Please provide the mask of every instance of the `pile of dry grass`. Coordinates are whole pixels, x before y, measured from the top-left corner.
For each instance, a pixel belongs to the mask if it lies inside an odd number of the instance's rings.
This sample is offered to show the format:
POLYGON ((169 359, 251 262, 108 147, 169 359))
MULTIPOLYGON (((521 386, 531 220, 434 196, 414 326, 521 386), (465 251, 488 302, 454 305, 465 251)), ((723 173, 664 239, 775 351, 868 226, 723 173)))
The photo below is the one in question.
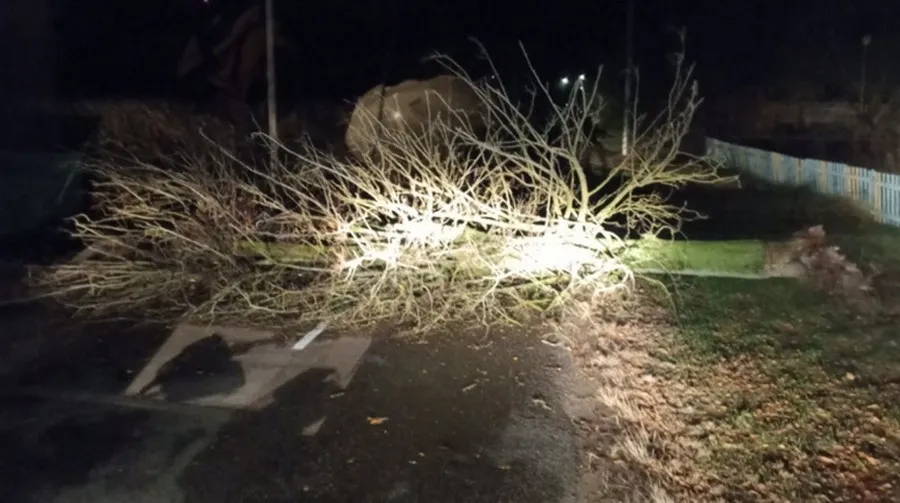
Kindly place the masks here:
POLYGON ((856 297, 869 293, 872 289, 872 277, 864 273, 856 264, 852 262, 841 252, 839 247, 828 242, 826 238, 826 232, 821 224, 796 232, 791 239, 783 242, 770 243, 767 247, 767 261, 766 268, 768 273, 775 276, 796 276, 804 279, 817 288, 838 295, 856 297))

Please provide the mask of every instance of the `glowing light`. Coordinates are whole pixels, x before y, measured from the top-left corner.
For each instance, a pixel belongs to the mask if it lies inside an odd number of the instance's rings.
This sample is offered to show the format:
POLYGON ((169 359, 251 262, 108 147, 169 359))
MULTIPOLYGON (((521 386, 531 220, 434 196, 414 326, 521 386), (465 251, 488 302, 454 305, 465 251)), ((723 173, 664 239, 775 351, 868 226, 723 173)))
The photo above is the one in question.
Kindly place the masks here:
MULTIPOLYGON (((548 227, 542 235, 525 237, 508 238, 498 242, 499 248, 483 257, 477 251, 472 259, 477 267, 488 267, 493 278, 498 281, 508 278, 537 278, 561 274, 568 275, 574 282, 591 278, 604 277, 616 271, 622 272, 622 264, 609 253, 615 248, 615 244, 605 239, 598 239, 601 229, 569 222, 560 222, 548 227)), ((375 246, 366 246, 360 253, 350 257, 338 257, 337 271, 342 271, 348 279, 366 264, 381 263, 388 269, 415 266, 423 249, 442 249, 449 252, 453 250, 451 243, 455 242, 462 238, 466 230, 464 225, 447 225, 437 222, 425 215, 416 215, 413 219, 402 221, 390 226, 387 241, 379 243, 375 246)), ((466 260, 465 256, 453 252, 453 256, 461 260, 466 260)), ((457 250, 472 253, 470 249, 464 247, 457 250)))
POLYGON ((578 80, 580 81, 584 81, 586 79, 586 75, 585 74, 581 74, 578 76, 578 80))
POLYGON ((398 238, 402 239, 410 245, 439 246, 445 245, 459 238, 465 229, 465 226, 456 226, 444 225, 426 218, 413 220, 396 224, 392 228, 398 238))
POLYGON ((576 277, 581 266, 596 263, 598 258, 596 252, 570 243, 560 243, 549 241, 543 238, 536 238, 508 246, 506 255, 499 265, 510 274, 520 276, 538 276, 550 273, 566 272, 576 277))
POLYGON ((565 86, 569 84, 570 82, 569 78, 567 77, 563 77, 560 81, 561 85, 565 86))

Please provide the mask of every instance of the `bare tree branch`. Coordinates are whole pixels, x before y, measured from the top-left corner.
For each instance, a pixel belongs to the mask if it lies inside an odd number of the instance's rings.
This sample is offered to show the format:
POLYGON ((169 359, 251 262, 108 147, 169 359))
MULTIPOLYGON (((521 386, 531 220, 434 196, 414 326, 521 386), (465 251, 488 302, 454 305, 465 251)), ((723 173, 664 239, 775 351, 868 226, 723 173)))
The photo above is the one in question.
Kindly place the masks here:
POLYGON ((434 58, 471 85, 490 119, 486 134, 464 121, 434 121, 424 135, 402 130, 381 130, 377 148, 365 159, 349 160, 327 155, 306 144, 288 153, 289 164, 260 167, 241 161, 229 147, 209 142, 206 148, 123 157, 121 146, 111 142, 93 166, 100 180, 96 185, 97 211, 75 218, 75 235, 95 252, 85 260, 38 271, 34 282, 77 309, 97 315, 135 310, 176 317, 292 324, 329 319, 338 325, 360 325, 388 319, 413 322, 423 330, 450 319, 519 320, 530 314, 553 311, 578 294, 598 295, 628 287, 634 273, 623 259, 626 244, 615 228, 624 224, 650 234, 679 230, 682 219, 696 214, 667 202, 665 195, 649 188, 722 181, 716 162, 680 156, 679 148, 701 99, 682 56, 677 57, 669 106, 652 120, 640 123, 633 152, 595 181, 581 164, 582 152, 590 144, 582 126, 603 107, 597 86, 580 89, 565 104, 557 105, 532 69, 536 100, 544 100, 552 112, 548 123, 539 124, 513 101, 505 88, 476 82, 453 60, 439 55, 434 58))

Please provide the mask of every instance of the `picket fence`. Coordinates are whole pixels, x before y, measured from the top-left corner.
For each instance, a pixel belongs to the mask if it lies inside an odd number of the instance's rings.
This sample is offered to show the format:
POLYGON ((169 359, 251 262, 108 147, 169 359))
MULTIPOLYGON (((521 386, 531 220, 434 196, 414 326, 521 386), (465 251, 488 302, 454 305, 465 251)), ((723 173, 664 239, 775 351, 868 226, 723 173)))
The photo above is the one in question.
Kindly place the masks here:
POLYGON ((778 153, 737 145, 714 139, 708 138, 706 142, 707 153, 733 168, 756 176, 771 182, 799 186, 805 186, 819 193, 849 198, 872 212, 878 221, 895 226, 900 226, 900 175, 878 172, 874 170, 819 160, 798 158, 778 153))

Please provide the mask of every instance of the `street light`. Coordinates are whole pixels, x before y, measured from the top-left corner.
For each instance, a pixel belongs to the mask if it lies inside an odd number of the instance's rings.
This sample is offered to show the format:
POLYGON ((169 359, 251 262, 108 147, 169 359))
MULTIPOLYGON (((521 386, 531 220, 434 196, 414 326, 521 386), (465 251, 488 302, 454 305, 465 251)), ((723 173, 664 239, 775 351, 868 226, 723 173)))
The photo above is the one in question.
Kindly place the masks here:
POLYGON ((871 34, 865 34, 861 39, 862 47, 861 78, 859 104, 860 112, 865 112, 865 90, 867 73, 866 69, 867 57, 867 50, 872 40, 871 34))

